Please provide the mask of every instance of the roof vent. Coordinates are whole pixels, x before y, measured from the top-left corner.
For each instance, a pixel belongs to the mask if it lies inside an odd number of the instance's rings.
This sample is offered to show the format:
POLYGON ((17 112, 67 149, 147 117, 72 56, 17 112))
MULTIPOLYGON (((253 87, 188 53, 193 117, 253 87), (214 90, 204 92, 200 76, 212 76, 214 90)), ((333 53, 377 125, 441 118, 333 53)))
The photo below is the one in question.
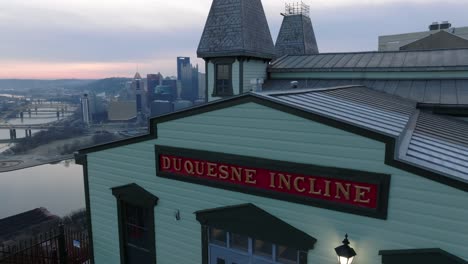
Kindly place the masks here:
POLYGON ((447 21, 443 21, 440 25, 440 29, 449 29, 451 26, 451 24, 447 21))
POLYGON ((431 31, 435 30, 439 30, 440 27, 438 22, 434 22, 429 26, 429 30, 431 31))
POLYGON ((290 88, 295 89, 297 89, 299 85, 298 81, 291 81, 290 84, 290 88))

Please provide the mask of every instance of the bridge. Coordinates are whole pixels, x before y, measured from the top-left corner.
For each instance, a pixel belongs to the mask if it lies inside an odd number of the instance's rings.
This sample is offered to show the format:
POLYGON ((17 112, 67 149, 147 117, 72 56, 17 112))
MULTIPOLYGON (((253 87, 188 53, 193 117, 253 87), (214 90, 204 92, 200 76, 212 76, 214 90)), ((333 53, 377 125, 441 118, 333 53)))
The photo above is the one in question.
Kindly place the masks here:
POLYGON ((57 128, 61 128, 65 126, 61 125, 57 125, 52 123, 44 124, 8 124, 2 123, 4 124, 0 124, 0 129, 42 129, 57 128))
POLYGON ((21 141, 25 138, 20 138, 18 139, 0 139, 0 144, 3 144, 16 143, 21 141))

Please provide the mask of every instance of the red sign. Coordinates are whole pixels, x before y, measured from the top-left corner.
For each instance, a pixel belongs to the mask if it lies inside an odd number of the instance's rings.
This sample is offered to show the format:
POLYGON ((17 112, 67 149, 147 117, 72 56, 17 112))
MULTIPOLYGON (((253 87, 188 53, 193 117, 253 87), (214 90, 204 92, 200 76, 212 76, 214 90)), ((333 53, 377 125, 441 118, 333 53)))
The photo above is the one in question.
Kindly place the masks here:
POLYGON ((378 192, 379 186, 376 184, 365 183, 327 177, 323 177, 319 175, 305 175, 254 167, 240 166, 232 164, 215 162, 190 158, 179 156, 161 154, 159 157, 159 171, 185 177, 190 177, 212 181, 227 183, 232 185, 236 185, 288 194, 302 197, 306 197, 362 207, 376 209, 378 202, 378 192))

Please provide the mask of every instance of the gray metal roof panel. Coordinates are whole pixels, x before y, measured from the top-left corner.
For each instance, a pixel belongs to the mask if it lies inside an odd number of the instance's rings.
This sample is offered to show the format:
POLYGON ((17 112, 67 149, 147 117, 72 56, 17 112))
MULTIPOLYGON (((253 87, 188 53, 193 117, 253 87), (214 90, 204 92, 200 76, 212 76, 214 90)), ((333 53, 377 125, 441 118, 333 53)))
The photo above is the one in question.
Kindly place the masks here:
POLYGON ((374 54, 370 61, 366 67, 369 68, 377 68, 381 62, 383 58, 383 53, 374 53, 374 54))
POLYGON ((409 99, 416 101, 421 100, 419 99, 424 98, 425 94, 426 85, 426 81, 422 81, 418 80, 419 81, 413 81, 409 92, 409 99))
POLYGON ((303 66, 303 68, 312 68, 316 66, 314 65, 323 59, 329 57, 321 54, 320 54, 316 56, 311 56, 309 57, 314 58, 308 62, 308 63, 303 66))
MULTIPOLYGON (((413 100, 420 103, 432 104, 457 105, 468 105, 468 80, 371 80, 329 79, 293 79, 298 82, 300 88, 328 88, 336 86, 357 85, 362 85, 377 91, 382 91, 389 94, 413 100)), ((290 82, 293 80, 267 80, 264 85, 264 90, 281 90, 290 89, 290 82)))
POLYGON ((441 80, 440 83, 441 87, 440 88, 441 92, 440 93, 440 103, 443 104, 456 104, 458 103, 457 96, 456 80, 441 80))
POLYGON ((426 52, 408 52, 405 58, 403 65, 406 67, 415 67, 419 64, 417 64, 418 60, 418 56, 424 56, 426 52))
POLYGON ((355 87, 344 89, 333 89, 317 92, 312 91, 307 93, 287 94, 276 95, 275 97, 280 100, 317 113, 333 116, 335 118, 347 122, 355 123, 368 129, 390 135, 397 136, 404 128, 412 112, 415 108, 415 103, 403 101, 397 98, 390 96, 362 87, 355 87))
POLYGON ((347 63, 348 63, 355 54, 349 53, 351 54, 344 54, 340 60, 332 67, 336 68, 343 68, 346 64, 347 63))
POLYGON ((438 50, 433 52, 432 51, 430 58, 430 62, 428 65, 428 66, 433 67, 439 67, 444 65, 440 62, 443 62, 443 58, 444 52, 443 50, 438 50))
POLYGON ((318 55, 317 57, 311 56, 306 56, 305 55, 306 59, 300 63, 295 67, 300 68, 308 67, 306 66, 315 60, 320 58, 318 55))
POLYGON ((409 52, 397 52, 399 53, 395 53, 391 63, 390 66, 391 68, 395 68, 395 67, 399 68, 404 66, 405 59, 408 53, 409 52))
POLYGON ((391 64, 393 60, 393 58, 395 54, 396 53, 383 53, 383 57, 379 65, 379 67, 390 67, 391 64))
POLYGON ((399 81, 398 87, 397 88, 395 92, 395 95, 399 96, 403 98, 409 98, 411 88, 412 84, 412 81, 406 80, 402 81, 399 81))
POLYGON ((457 98, 458 104, 467 105, 468 105, 468 80, 457 80, 456 84, 457 90, 457 98))
POLYGON ((367 66, 371 60, 373 56, 373 53, 365 53, 361 59, 356 65, 357 68, 363 68, 367 67, 367 66))
POLYGON ((398 87, 399 83, 399 81, 395 80, 388 80, 390 81, 386 81, 385 87, 383 91, 389 94, 394 95, 398 87))
POLYGON ((336 54, 332 56, 327 56, 332 58, 330 59, 332 60, 330 60, 324 65, 319 68, 332 68, 343 58, 343 54, 336 54))
POLYGON ((457 57, 458 57, 457 53, 450 50, 444 50, 443 53, 443 59, 441 62, 442 66, 456 66, 457 64, 457 57))
POLYGON ((386 81, 376 81, 373 85, 373 89, 380 91, 383 91, 384 90, 386 85, 386 81))
POLYGON ((436 103, 436 104, 441 102, 441 81, 439 80, 428 80, 426 85, 426 89, 423 100, 424 103, 436 103))
POLYGON ((426 113, 420 113, 409 142, 408 149, 403 159, 406 158, 412 162, 416 162, 424 166, 429 167, 437 171, 457 176, 468 182, 468 126, 466 123, 426 113))
POLYGON ((456 50, 456 58, 457 58, 455 66, 462 66, 466 65, 465 62, 468 61, 468 54, 462 50, 456 50))
POLYGON ((417 67, 421 65, 431 66, 431 59, 433 52, 420 52, 415 54, 417 54, 416 68, 417 67))
POLYGON ((309 70, 314 71, 346 70, 361 71, 420 71, 463 70, 468 69, 468 49, 451 49, 449 50, 433 50, 411 51, 375 52, 328 53, 324 53, 317 55, 300 55, 309 57, 305 60, 312 62, 312 63, 298 65, 293 63, 289 65, 277 63, 270 65, 269 70, 273 72, 291 69, 298 71, 305 71, 309 70), (321 59, 314 59, 319 55, 321 59))

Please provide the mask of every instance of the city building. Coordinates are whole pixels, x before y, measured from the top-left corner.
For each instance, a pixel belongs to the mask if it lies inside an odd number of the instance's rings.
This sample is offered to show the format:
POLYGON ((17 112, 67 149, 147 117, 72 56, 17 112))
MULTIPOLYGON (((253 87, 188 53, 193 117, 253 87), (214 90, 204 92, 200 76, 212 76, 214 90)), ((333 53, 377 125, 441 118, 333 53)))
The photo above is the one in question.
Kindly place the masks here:
POLYGON ((161 85, 161 84, 163 77, 160 73, 156 73, 158 74, 147 74, 147 99, 148 107, 150 107, 150 105, 155 99, 155 90, 157 86, 161 85))
POLYGON ((82 121, 87 125, 89 125, 91 122, 91 118, 89 101, 88 94, 83 94, 83 95, 80 100, 81 100, 81 105, 82 121))
MULTIPOLYGON (((170 92, 169 93, 171 94, 171 100, 169 101, 173 101, 177 99, 179 95, 180 95, 178 91, 178 86, 180 89, 181 83, 179 80, 173 79, 166 77, 167 78, 163 79, 161 85, 166 88, 162 89, 170 92)), ((156 99, 162 100, 166 100, 162 98, 158 98, 159 95, 157 95, 156 99)))
POLYGON ((443 23, 434 22, 430 25, 428 31, 389 35, 379 37, 378 51, 390 51, 422 49, 443 49, 464 48, 468 48, 468 27, 454 27, 447 21, 441 22, 443 23))
POLYGON ((206 99, 206 92, 205 94, 206 86, 206 77, 205 73, 200 73, 199 71, 198 76, 198 99, 205 103, 206 99))
POLYGON ((194 68, 190 61, 190 57, 177 57, 177 72, 178 74, 177 79, 181 84, 181 89, 180 98, 183 100, 193 101, 198 99, 198 88, 199 90, 198 76, 199 70, 197 64, 194 68))
MULTIPOLYGON (((147 135, 81 150, 76 154, 76 161, 83 165, 87 209, 95 263, 184 263, 203 264, 238 263, 267 264, 357 263, 362 264, 441 263, 466 264, 468 260, 467 242, 468 194, 468 108, 468 49, 413 51, 298 54, 296 49, 282 49, 287 53, 278 59, 260 0, 213 0, 197 53, 205 60, 208 103, 151 119, 147 135)), ((300 38, 306 46, 316 38, 300 38)))
POLYGON ((113 122, 125 122, 132 121, 136 120, 137 116, 137 112, 136 101, 112 101, 109 103, 108 112, 108 121, 113 122))

